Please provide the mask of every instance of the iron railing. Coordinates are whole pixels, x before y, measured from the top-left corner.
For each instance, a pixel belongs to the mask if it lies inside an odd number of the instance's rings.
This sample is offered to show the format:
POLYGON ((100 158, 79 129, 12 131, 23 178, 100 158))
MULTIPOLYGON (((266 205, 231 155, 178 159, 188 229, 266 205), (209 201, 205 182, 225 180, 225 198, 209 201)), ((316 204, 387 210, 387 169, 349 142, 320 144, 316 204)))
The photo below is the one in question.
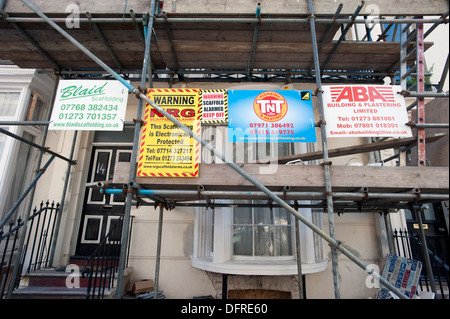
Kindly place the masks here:
MULTIPOLYGON (((123 223, 123 216, 119 216, 118 223, 113 224, 107 234, 102 239, 97 247, 88 259, 83 268, 82 273, 83 278, 88 278, 86 299, 103 299, 107 291, 114 288, 116 275, 119 267, 121 240, 121 234, 123 223)), ((132 228, 130 225, 129 236, 131 237, 132 228)), ((128 266, 128 255, 127 253, 126 262, 126 266, 128 266)))
POLYGON ((4 299, 12 281, 15 282, 14 288, 18 287, 21 275, 47 267, 49 263, 53 241, 55 241, 54 235, 56 222, 60 209, 60 203, 41 202, 39 209, 36 207, 28 219, 26 239, 23 244, 22 252, 21 256, 17 256, 20 247, 18 247, 20 234, 25 224, 24 220, 20 217, 15 220, 11 218, 7 226, 5 225, 0 231, 0 299, 4 299), (18 277, 14 278, 11 277, 13 272, 15 261, 20 257, 18 277))
MULTIPOLYGON (((396 252, 400 256, 417 260, 418 260, 425 264, 425 260, 423 254, 423 246, 418 235, 412 234, 405 229, 394 229, 393 236, 395 240, 396 252)), ((430 258, 434 280, 436 284, 436 294, 435 298, 440 299, 449 299, 449 288, 450 284, 449 280, 450 276, 448 261, 446 261, 428 248, 428 253, 430 258)), ((419 280, 420 290, 429 292, 431 291, 430 284, 430 277, 425 266, 424 266, 419 280)))

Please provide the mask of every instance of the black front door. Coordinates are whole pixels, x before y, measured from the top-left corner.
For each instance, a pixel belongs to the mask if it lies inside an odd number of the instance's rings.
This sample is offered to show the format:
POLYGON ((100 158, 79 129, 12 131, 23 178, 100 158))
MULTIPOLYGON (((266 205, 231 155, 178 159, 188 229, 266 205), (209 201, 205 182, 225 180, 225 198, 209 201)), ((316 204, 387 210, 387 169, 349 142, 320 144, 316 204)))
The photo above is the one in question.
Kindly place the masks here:
MULTIPOLYGON (((111 230, 121 228, 113 225, 119 224, 119 219, 124 213, 124 208, 125 198, 121 195, 103 195, 99 189, 86 188, 79 234, 78 239, 76 253, 77 256, 90 256, 101 241, 111 230)), ((113 179, 114 167, 117 162, 130 162, 131 154, 131 146, 97 146, 93 148, 87 183, 92 183, 100 181, 110 181, 113 179)), ((110 240, 119 240, 121 235, 121 231, 114 231, 113 236, 110 240)))
MULTIPOLYGON (((423 205, 423 209, 420 211, 423 223, 423 226, 428 248, 431 253, 430 256, 431 262, 433 266, 433 271, 439 273, 434 273, 435 276, 439 275, 445 277, 448 272, 446 269, 446 265, 448 266, 450 261, 449 256, 449 236, 445 214, 448 210, 448 202, 438 202, 423 205)), ((416 244, 420 242, 419 235, 419 225, 415 215, 408 210, 405 210, 408 232, 412 238, 411 246, 416 249, 412 249, 414 259, 420 260, 424 262, 422 255, 421 246, 416 244)), ((422 271, 422 272, 426 271, 425 266, 422 271)))

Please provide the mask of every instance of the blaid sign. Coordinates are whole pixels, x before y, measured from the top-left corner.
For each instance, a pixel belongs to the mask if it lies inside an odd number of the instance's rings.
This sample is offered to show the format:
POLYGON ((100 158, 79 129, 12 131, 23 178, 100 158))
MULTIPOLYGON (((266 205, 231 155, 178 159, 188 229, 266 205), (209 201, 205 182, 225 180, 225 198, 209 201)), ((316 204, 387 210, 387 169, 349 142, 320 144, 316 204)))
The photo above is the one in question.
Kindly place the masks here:
POLYGON ((119 81, 111 80, 60 80, 49 126, 49 130, 87 130, 122 131, 125 117, 128 95, 128 90, 119 81))

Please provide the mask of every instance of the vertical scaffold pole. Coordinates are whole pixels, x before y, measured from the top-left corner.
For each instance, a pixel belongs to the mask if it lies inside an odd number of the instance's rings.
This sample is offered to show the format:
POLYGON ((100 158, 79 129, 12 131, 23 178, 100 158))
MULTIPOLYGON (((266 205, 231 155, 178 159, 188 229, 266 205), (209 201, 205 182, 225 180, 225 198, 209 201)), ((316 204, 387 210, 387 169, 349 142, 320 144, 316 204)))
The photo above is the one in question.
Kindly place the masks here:
POLYGON ((154 289, 154 299, 157 299, 159 286, 159 275, 160 265, 161 253, 162 235, 163 219, 164 207, 162 203, 159 204, 160 208, 158 226, 157 246, 156 255, 155 268, 154 289))
MULTIPOLYGON (((126 263, 127 250, 129 238, 130 212, 131 214, 132 198, 133 194, 128 191, 126 198, 125 208, 121 238, 121 245, 116 294, 116 299, 122 299, 123 280, 126 263)), ((145 49, 144 56, 141 79, 141 86, 145 87, 150 58, 150 49, 153 23, 154 19, 155 5, 155 0, 152 0, 150 10, 145 43, 145 49)), ((130 164, 129 181, 134 181, 136 174, 136 165, 132 165, 136 162, 139 149, 139 137, 141 126, 139 123, 142 117, 143 105, 143 100, 139 99, 133 143, 132 153, 130 161, 131 165, 130 164)))
MULTIPOLYGON (((271 191, 257 180, 247 173, 238 165, 217 150, 193 132, 183 124, 153 101, 130 84, 87 49, 72 37, 27 0, 20 0, 25 4, 73 44, 126 87, 133 93, 138 94, 139 98, 147 103, 157 111, 176 125, 195 140, 238 173, 257 188, 282 207, 286 209, 308 227, 329 243, 329 245, 337 249, 361 268, 402 299, 409 299, 406 295, 363 262, 354 254, 339 242, 332 238, 320 228, 301 215, 292 207, 271 191)), ((123 269, 122 276, 118 278, 117 291, 116 296, 120 296, 123 283, 123 269)), ((135 164, 129 171, 136 171, 135 164)))
POLYGON ((305 299, 304 296, 303 276, 302 267, 301 249, 301 245, 299 227, 299 222, 297 218, 295 218, 295 229, 296 245, 297 263, 298 281, 299 295, 299 299, 305 299))
MULTIPOLYGON (((424 70, 425 72, 424 50, 424 35, 423 24, 419 23, 416 26, 416 69, 417 73, 416 82, 417 91, 420 95, 424 93, 425 83, 424 70)), ((426 166, 425 141, 425 128, 417 128, 418 162, 418 166, 422 167, 426 166)), ((425 102, 423 96, 419 96, 417 99, 417 124, 425 124, 425 102)))
MULTIPOLYGON (((319 61, 315 23, 315 19, 312 0, 308 0, 310 17, 309 16, 312 40, 315 70, 315 76, 317 88, 317 95, 320 118, 320 124, 323 158, 323 164, 325 177, 326 197, 327 208, 329 227, 329 233, 331 238, 335 239, 334 211, 330 172, 331 161, 329 161, 327 141, 323 105, 323 99, 321 85, 320 65, 319 61)), ((335 298, 340 300, 340 288, 338 264, 338 256, 336 248, 331 245, 331 251, 335 298)))

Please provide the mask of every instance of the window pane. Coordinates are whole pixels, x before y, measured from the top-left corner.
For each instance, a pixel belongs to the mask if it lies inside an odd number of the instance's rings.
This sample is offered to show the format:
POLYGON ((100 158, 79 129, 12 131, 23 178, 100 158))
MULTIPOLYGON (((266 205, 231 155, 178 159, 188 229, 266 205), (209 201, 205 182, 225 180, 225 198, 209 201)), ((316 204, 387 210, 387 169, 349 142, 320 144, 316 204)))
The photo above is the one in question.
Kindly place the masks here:
POLYGON ((278 208, 274 208, 273 210, 274 222, 275 225, 291 225, 291 216, 289 212, 285 209, 278 208))
POLYGON ((237 255, 252 256, 253 236, 252 226, 235 226, 234 229, 233 236, 234 250, 234 254, 237 255))
POLYGON ((273 224, 273 214, 272 214, 270 209, 266 208, 258 207, 260 208, 254 208, 255 224, 258 225, 258 224, 269 225, 273 224))
POLYGON ((411 221, 415 220, 415 216, 413 216, 412 212, 410 210, 406 209, 404 210, 405 218, 407 221, 411 221))
POLYGON ((131 153, 129 152, 120 152, 118 156, 118 162, 130 162, 131 157, 131 153))
POLYGON ((274 255, 277 256, 287 256, 292 255, 292 247, 291 242, 292 244, 291 236, 292 232, 291 231, 291 227, 273 227, 274 229, 274 251, 275 251, 274 255))
POLYGON ((274 256, 274 244, 273 231, 273 227, 267 226, 256 226, 255 229, 255 256, 274 256))
MULTIPOLYGON (((6 135, 4 134, 0 134, 0 159, 1 161, 4 147, 6 140, 6 135)), ((4 126, 4 129, 9 131, 9 128, 7 127, 5 128, 4 126)))
POLYGON ((424 205, 423 206, 424 220, 431 221, 437 220, 433 209, 432 204, 426 204, 424 205))
MULTIPOLYGON (((245 224, 252 224, 252 208, 250 207, 236 207, 234 210, 234 224, 240 225, 245 224)), ((239 201, 236 203, 248 204, 252 203, 251 202, 251 201, 239 201)))
MULTIPOLYGON (((15 168, 14 177, 8 187, 9 194, 6 197, 5 208, 10 209, 22 194, 28 185, 27 184, 30 179, 30 175, 31 165, 35 164, 32 158, 33 148, 28 144, 24 143, 20 143, 19 150, 15 162, 15 168)), ((26 140, 33 142, 35 141, 35 137, 25 131, 22 136, 26 140)))
POLYGON ((1 92, 3 93, 0 93, 0 116, 14 116, 17 108, 20 95, 20 93, 5 92, 1 92))
MULTIPOLYGON (((278 256, 288 256, 292 255, 291 235, 292 229, 291 216, 287 210, 280 208, 257 207, 249 208, 237 207, 234 211, 234 254, 246 256, 263 256, 267 257, 278 256)), ((267 201, 252 201, 256 204, 263 204, 267 201)))

